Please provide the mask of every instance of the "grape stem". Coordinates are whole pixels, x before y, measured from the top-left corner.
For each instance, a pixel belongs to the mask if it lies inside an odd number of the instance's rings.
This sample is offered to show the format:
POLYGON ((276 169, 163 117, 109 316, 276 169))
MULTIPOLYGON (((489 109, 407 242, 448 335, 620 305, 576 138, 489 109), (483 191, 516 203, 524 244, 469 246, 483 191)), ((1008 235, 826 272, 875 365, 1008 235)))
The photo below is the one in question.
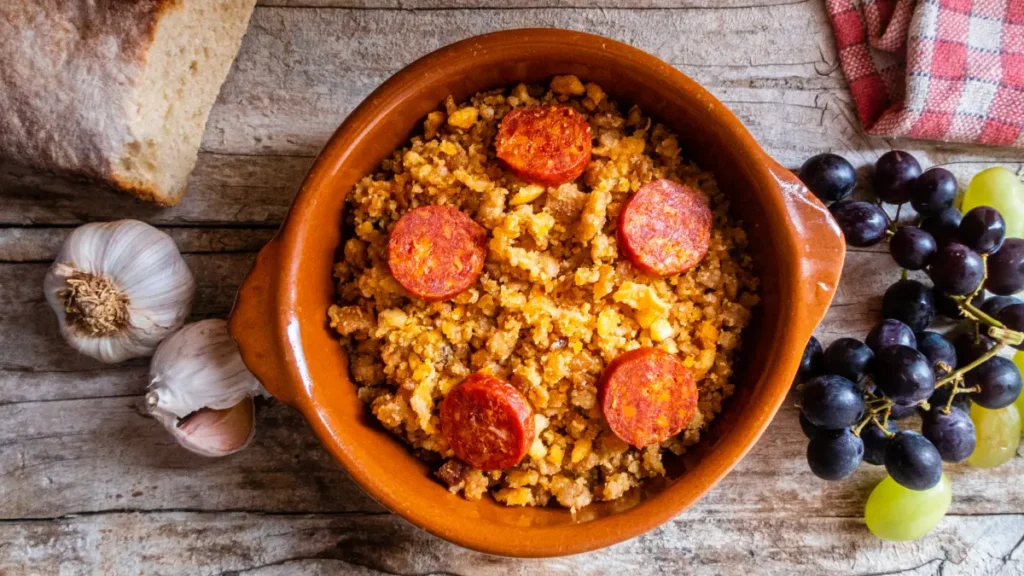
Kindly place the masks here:
POLYGON ((989 326, 988 334, 992 337, 1014 346, 1024 343, 1024 333, 1007 329, 1004 324, 974 306, 967 297, 955 297, 958 303, 965 312, 975 317, 978 322, 986 324, 989 326))
POLYGON ((973 316, 979 321, 991 326, 1003 328, 1005 326, 1000 322, 982 311, 976 307, 965 296, 953 297, 959 304, 963 311, 973 316))
MULTIPOLYGON (((887 438, 892 438, 895 434, 887 429, 889 413, 887 410, 883 416, 883 422, 879 422, 877 415, 871 417, 870 422, 877 426, 887 438)), ((862 431, 859 428, 858 432, 862 431)), ((863 423, 867 424, 868 422, 863 423)))
POLYGON ((971 393, 980 391, 980 387, 976 386, 967 388, 963 388, 954 384, 954 388, 950 394, 946 404, 942 411, 945 415, 950 413, 953 401, 956 395, 962 393, 971 393))
POLYGON ((982 364, 998 354, 1007 343, 1004 341, 999 341, 997 345, 983 354, 979 358, 939 380, 936 384, 936 388, 947 385, 963 377, 966 373, 982 364))
POLYGON ((1019 332, 994 326, 989 328, 988 335, 1008 345, 1017 346, 1024 343, 1024 333, 1019 332))
POLYGON ((866 401, 866 415, 852 430, 853 434, 859 437, 864 427, 869 423, 873 421, 880 427, 887 436, 893 435, 887 429, 878 422, 877 418, 880 413, 887 425, 891 409, 894 404, 890 399, 868 393, 869 398, 866 401))

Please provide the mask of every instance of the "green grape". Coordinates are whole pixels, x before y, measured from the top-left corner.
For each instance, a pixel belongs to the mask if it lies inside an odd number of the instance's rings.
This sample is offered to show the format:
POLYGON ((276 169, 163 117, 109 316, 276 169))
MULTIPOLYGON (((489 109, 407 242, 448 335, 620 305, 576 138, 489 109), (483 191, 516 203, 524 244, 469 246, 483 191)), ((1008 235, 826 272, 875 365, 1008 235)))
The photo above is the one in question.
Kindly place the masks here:
POLYGON ((1005 167, 993 167, 980 172, 973 177, 962 197, 960 208, 963 214, 978 206, 989 206, 999 211, 1006 223, 1008 237, 1024 238, 1024 185, 1015 173, 1005 167))
POLYGON ((977 444, 975 450, 967 461, 971 465, 980 468, 994 468, 1004 463, 1014 456, 1020 441, 1021 433, 1021 420, 1020 413, 1014 404, 998 410, 989 410, 974 404, 971 409, 971 418, 975 425, 976 430, 977 444))
POLYGON ((928 490, 916 491, 903 487, 888 476, 877 485, 870 495, 865 508, 865 520, 870 531, 880 539, 895 541, 909 541, 922 537, 933 529, 945 515, 951 503, 952 497, 951 483, 944 473, 938 484, 928 490))

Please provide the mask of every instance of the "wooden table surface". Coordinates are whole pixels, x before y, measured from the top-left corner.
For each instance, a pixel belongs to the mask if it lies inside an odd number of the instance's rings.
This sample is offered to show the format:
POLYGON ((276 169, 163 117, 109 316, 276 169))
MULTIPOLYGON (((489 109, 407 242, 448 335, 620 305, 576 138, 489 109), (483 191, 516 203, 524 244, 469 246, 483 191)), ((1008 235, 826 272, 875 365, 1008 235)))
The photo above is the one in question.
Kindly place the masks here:
MULTIPOLYGON (((977 170, 997 163, 1021 171, 1021 151, 867 138, 855 119, 821 1, 812 0, 262 0, 211 117, 187 198, 177 208, 158 210, 106 192, 50 186, 34 176, 7 167, 0 193, 0 574, 462 574, 946 574, 1024 574, 1024 458, 989 471, 947 466, 956 493, 950 514, 930 536, 913 543, 884 543, 870 536, 861 520, 865 498, 884 472, 866 467, 844 483, 822 483, 808 472, 795 408, 788 402, 752 453, 700 503, 657 531, 596 553, 551 560, 509 560, 474 553, 434 538, 388 512, 361 492, 322 449, 297 412, 271 401, 259 406, 257 440, 245 452, 219 460, 202 459, 179 449, 141 407, 147 369, 144 359, 110 367, 75 354, 63 343, 41 292, 42 277, 60 244, 77 224, 132 216, 161 226, 177 241, 199 283, 195 317, 227 317, 235 291, 258 250, 273 235, 314 156, 346 114, 391 73, 429 51, 468 36, 509 27, 552 26, 588 31, 616 38, 655 54, 698 80, 735 111, 770 154, 792 168, 814 153, 832 150, 863 166, 892 146, 910 150, 926 165, 943 164, 965 181, 977 170)), ((864 336, 877 317, 882 290, 899 276, 883 247, 850 250, 836 301, 818 333, 826 342, 843 335, 864 336)))

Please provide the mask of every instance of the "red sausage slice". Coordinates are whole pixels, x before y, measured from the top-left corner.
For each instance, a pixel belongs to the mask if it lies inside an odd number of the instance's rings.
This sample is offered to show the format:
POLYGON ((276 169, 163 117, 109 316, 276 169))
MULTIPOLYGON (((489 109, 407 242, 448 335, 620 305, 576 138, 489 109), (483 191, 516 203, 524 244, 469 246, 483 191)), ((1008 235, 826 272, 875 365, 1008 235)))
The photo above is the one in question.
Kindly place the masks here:
POLYGON ((571 107, 562 105, 548 105, 516 108, 503 117, 495 140, 496 154, 514 174, 524 181, 550 186, 554 186, 573 181, 581 175, 590 161, 592 148, 590 127, 583 115, 571 107))
POLYGON ((657 348, 643 347, 619 355, 604 370, 599 386, 599 398, 604 416, 612 432, 629 444, 638 448, 661 442, 678 433, 688 425, 696 413, 698 394, 693 373, 675 356, 657 348))
POLYGON ((533 441, 535 432, 533 413, 525 397, 512 385, 497 377, 487 373, 477 372, 464 380, 449 392, 442 402, 440 410, 440 420, 442 432, 458 458, 479 470, 500 470, 515 466, 528 451, 533 441))
POLYGON ((408 292, 421 299, 429 301, 437 301, 449 299, 462 292, 474 283, 482 271, 486 255, 487 232, 467 215, 452 207, 434 205, 416 208, 403 215, 392 229, 388 245, 388 262, 392 275, 408 292))
POLYGON ((712 218, 712 214, 707 203, 699 193, 691 188, 667 179, 661 179, 647 183, 632 196, 620 213, 617 232, 620 245, 625 255, 637 268, 650 275, 663 277, 686 272, 701 261, 709 248, 712 218))

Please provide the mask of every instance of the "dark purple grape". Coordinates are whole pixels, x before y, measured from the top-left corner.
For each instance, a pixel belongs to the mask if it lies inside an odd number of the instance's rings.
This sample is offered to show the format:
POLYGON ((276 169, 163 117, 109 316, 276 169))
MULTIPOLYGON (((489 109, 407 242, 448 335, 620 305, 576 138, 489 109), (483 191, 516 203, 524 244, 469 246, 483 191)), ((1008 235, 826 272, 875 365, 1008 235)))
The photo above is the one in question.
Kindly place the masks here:
POLYGON ((1024 303, 1022 300, 1013 296, 992 296, 994 297, 987 298, 978 308, 983 312, 993 318, 997 317, 1000 311, 1004 308, 1010 305, 1024 303))
POLYGON ((864 442, 848 429, 844 429, 838 435, 820 434, 809 441, 807 452, 807 460, 812 473, 825 480, 835 481, 848 477, 856 470, 863 458, 864 452, 864 442))
POLYGON ((937 374, 949 372, 956 368, 957 364, 956 350, 952 343, 938 333, 927 331, 916 333, 917 343, 917 348, 929 361, 937 374), (940 370, 938 366, 940 362, 946 365, 949 368, 940 370))
POLYGON ((915 404, 908 405, 906 406, 898 404, 894 404, 890 409, 890 420, 898 421, 906 418, 916 413, 919 407, 915 404))
POLYGON ((921 174, 921 166, 912 155, 903 151, 893 150, 883 155, 876 161, 873 181, 875 195, 884 202, 892 204, 899 204, 907 202, 911 196, 911 185, 921 174))
POLYGON ((835 341, 826 349, 824 357, 824 370, 826 374, 832 374, 841 376, 855 383, 860 381, 868 371, 871 362, 874 355, 870 348, 863 343, 853 338, 840 338, 835 341))
POLYGON ((831 153, 823 153, 812 157, 803 164, 799 171, 799 177, 804 183, 818 198, 827 203, 842 200, 849 196, 856 183, 856 176, 854 168, 845 158, 831 153))
POLYGON ((848 245, 858 247, 866 247, 875 245, 883 240, 889 223, 888 218, 882 209, 875 205, 867 202, 844 200, 831 205, 830 210, 842 232, 848 245))
POLYGON ((990 409, 1001 409, 1013 403, 1021 393, 1022 381, 1020 372, 1011 360, 998 356, 994 356, 977 367, 967 372, 964 377, 967 387, 980 387, 979 391, 971 393, 972 400, 982 407, 990 409))
MULTIPOLYGON (((1024 332, 1024 304, 1011 304, 999 310, 996 319, 1003 323, 1008 329, 1020 332, 1024 332)), ((1024 350, 1024 344, 1014 346, 1019 350, 1024 350)))
MULTIPOLYGON (((953 385, 947 385, 942 387, 937 388, 928 402, 932 409, 944 409, 949 400, 949 396, 953 391, 953 385)), ((972 402, 968 393, 957 393, 951 405, 969 413, 971 408, 972 402)))
POLYGON ((981 284, 985 270, 985 264, 978 253, 959 243, 951 243, 940 247, 932 258, 929 268, 928 273, 937 288, 951 295, 966 295, 971 293, 981 284))
POLYGON ((936 485, 940 480, 942 473, 942 462, 941 455, 933 444, 921 434, 911 431, 901 431, 889 439, 885 452, 885 458, 884 462, 886 470, 895 481, 905 487, 914 490, 926 490, 936 485))
POLYGON ((906 405, 915 404, 928 399, 935 390, 935 375, 928 358, 912 347, 898 345, 884 348, 874 357, 874 380, 880 392, 898 404, 906 405))
POLYGON ((996 346, 996 341, 983 334, 977 335, 972 331, 964 331, 954 338, 953 342, 956 352, 959 365, 964 366, 971 363, 979 358, 988 351, 996 346))
POLYGON ((958 237, 962 243, 980 254, 992 254, 999 250, 1006 237, 1006 227, 1004 219, 996 209, 986 206, 980 206, 971 210, 963 216, 958 231, 958 237))
MULTIPOLYGON (((949 295, 943 291, 936 288, 932 292, 936 312, 945 317, 952 319, 957 319, 964 318, 957 302, 949 295)), ((971 300, 971 304, 975 306, 979 306, 983 300, 983 295, 980 293, 971 300)))
POLYGON ((922 216, 929 216, 937 214, 943 210, 952 206, 957 193, 957 180, 951 172, 942 168, 931 168, 919 176, 911 185, 911 195, 910 202, 915 211, 922 216))
POLYGON ((813 336, 811 336, 804 350, 794 383, 801 383, 809 379, 822 373, 823 365, 823 349, 819 341, 813 336))
POLYGON ((925 330, 933 322, 936 312, 933 291, 922 283, 915 280, 899 280, 890 286, 884 294, 882 304, 882 313, 884 318, 899 320, 915 331, 925 330))
POLYGON ((934 238, 928 233, 916 227, 910 226, 905 226, 898 229, 890 241, 890 252, 893 258, 900 266, 909 270, 919 270, 924 268, 937 249, 937 245, 934 238))
MULTIPOLYGON (((874 465, 883 465, 884 461, 885 449, 888 442, 888 437, 880 426, 873 422, 869 422, 862 430, 860 435, 864 445, 864 453, 863 460, 874 465)), ((894 434, 900 430, 894 422, 890 420, 887 425, 887 429, 890 433, 894 434)))
POLYGON ((986 282, 986 289, 994 294, 1001 295, 1011 295, 1024 290, 1024 239, 1012 238, 1006 240, 1001 248, 988 259, 988 278, 986 282))
POLYGON ((941 211, 937 214, 925 218, 920 224, 920 228, 932 235, 938 245, 941 245, 956 241, 959 228, 962 218, 961 212, 955 208, 950 207, 941 211))
POLYGON ((968 413, 958 408, 953 408, 947 413, 942 409, 934 407, 922 417, 922 435, 935 446, 943 461, 951 463, 958 463, 967 459, 974 451, 976 444, 976 435, 974 425, 968 413))
POLYGON ((801 394, 801 411, 810 423, 818 427, 831 430, 843 428, 854 424, 864 413, 865 403, 861 392, 853 382, 841 376, 833 375, 823 375, 815 378, 804 384, 801 394))
POLYGON ((803 433, 808 439, 812 439, 819 434, 829 432, 834 432, 816 426, 807 419, 802 412, 799 415, 799 422, 803 433))
POLYGON ((901 321, 893 319, 886 319, 875 326, 869 333, 865 341, 866 345, 877 355, 882 348, 890 346, 899 345, 913 347, 917 346, 916 338, 913 330, 901 321))

